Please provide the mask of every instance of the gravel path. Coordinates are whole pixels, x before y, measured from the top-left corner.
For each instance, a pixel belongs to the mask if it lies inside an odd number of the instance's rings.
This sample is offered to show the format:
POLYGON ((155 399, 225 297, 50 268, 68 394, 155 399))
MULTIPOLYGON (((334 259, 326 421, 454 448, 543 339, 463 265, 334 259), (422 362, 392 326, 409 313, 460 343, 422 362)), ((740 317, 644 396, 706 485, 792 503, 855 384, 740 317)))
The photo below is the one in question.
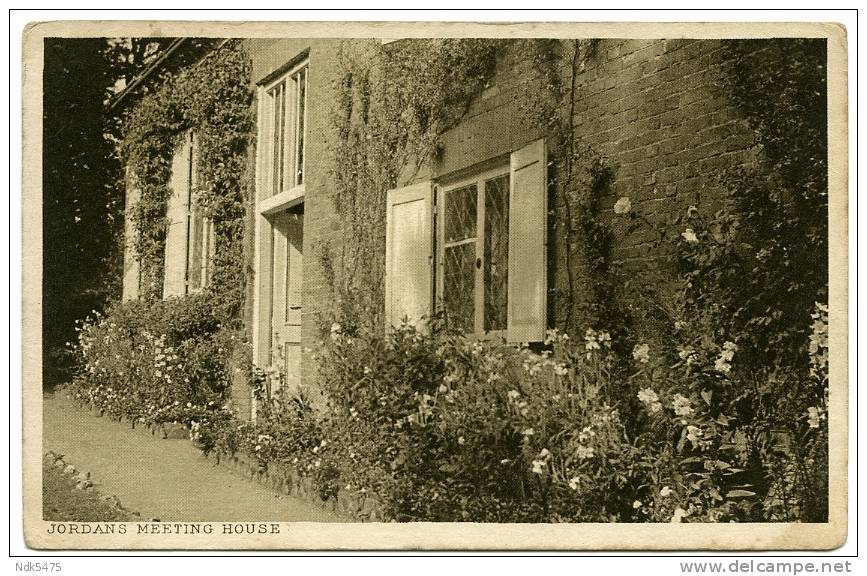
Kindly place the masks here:
POLYGON ((140 513, 143 520, 157 518, 162 521, 302 521, 341 522, 345 520, 300 499, 279 494, 211 463, 187 439, 163 439, 144 428, 131 429, 129 424, 116 422, 75 407, 71 401, 60 395, 46 394, 43 398, 43 454, 49 450, 65 455, 66 461, 75 465, 77 469, 90 472, 101 494, 117 496, 124 507, 140 513))

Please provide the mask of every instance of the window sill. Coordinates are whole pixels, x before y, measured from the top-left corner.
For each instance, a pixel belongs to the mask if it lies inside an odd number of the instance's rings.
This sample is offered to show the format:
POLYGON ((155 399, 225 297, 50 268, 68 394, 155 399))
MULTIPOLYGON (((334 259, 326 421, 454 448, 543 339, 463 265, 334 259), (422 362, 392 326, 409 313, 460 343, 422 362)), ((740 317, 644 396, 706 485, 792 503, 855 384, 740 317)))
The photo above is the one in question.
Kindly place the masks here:
POLYGON ((258 212, 263 215, 270 215, 293 207, 303 202, 305 193, 305 184, 293 188, 274 195, 258 202, 258 212))

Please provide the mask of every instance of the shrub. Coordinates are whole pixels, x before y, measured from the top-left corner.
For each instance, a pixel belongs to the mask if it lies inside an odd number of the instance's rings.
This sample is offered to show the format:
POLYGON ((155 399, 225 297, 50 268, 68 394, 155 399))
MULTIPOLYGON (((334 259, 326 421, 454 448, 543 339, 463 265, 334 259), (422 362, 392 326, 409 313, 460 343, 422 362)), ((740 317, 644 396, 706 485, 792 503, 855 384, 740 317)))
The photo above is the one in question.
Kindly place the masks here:
POLYGON ((116 305, 104 315, 98 314, 78 326, 79 340, 76 351, 79 356, 79 373, 71 384, 74 397, 92 404, 111 416, 151 425, 167 422, 188 423, 194 419, 201 421, 204 414, 218 410, 224 405, 223 396, 230 383, 225 359, 239 337, 233 331, 223 328, 211 312, 210 296, 204 293, 150 303, 133 301, 116 305))

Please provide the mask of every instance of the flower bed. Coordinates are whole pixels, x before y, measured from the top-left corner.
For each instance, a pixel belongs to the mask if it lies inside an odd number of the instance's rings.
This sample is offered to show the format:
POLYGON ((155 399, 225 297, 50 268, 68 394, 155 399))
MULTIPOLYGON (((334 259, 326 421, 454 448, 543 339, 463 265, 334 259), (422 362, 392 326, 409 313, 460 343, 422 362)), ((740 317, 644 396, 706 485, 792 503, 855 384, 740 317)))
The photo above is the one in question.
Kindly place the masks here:
MULTIPOLYGON (((228 367, 199 360, 207 350, 217 359, 226 336, 219 326, 200 319, 202 300, 156 304, 146 311, 138 304, 125 304, 82 330, 83 372, 74 385, 74 395, 111 415, 151 425, 177 421, 189 426, 190 436, 208 456, 236 462, 281 490, 340 503, 340 510, 361 517, 410 521, 574 522, 583 521, 739 521, 804 520, 814 518, 827 498, 826 341, 826 309, 817 307, 809 353, 812 363, 809 373, 757 373, 747 365, 739 366, 741 351, 735 342, 705 343, 701 350, 660 350, 646 343, 636 343, 627 361, 618 360, 607 332, 589 328, 580 340, 552 330, 545 345, 533 349, 469 340, 451 332, 436 318, 427 334, 406 325, 386 335, 367 333, 348 325, 334 324, 316 356, 321 407, 303 393, 259 399, 256 423, 240 421, 223 399, 228 367)), ((250 369, 251 384, 261 392, 267 375, 250 369)))

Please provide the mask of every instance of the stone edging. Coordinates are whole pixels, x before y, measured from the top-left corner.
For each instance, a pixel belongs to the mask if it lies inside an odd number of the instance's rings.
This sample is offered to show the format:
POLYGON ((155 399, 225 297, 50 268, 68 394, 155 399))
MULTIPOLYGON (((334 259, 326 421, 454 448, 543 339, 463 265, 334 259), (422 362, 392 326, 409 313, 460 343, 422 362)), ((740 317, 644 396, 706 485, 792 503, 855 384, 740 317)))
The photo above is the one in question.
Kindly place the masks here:
MULTIPOLYGON (((62 474, 69 477, 77 483, 74 489, 84 491, 95 491, 95 485, 91 478, 91 473, 77 470, 75 466, 66 461, 64 455, 59 455, 52 451, 48 451, 43 456, 43 461, 53 467, 61 470, 62 474)), ((130 510, 124 507, 116 495, 106 495, 102 494, 100 499, 119 511, 130 516, 141 517, 139 512, 130 510)), ((159 522, 159 519, 151 519, 152 522, 159 522)))
POLYGON ((238 452, 231 456, 211 454, 206 457, 216 465, 221 465, 239 474, 245 478, 256 482, 272 490, 307 501, 335 514, 346 516, 354 521, 367 522, 382 521, 381 503, 375 494, 366 494, 339 489, 336 497, 323 500, 317 492, 310 477, 300 475, 294 471, 281 472, 269 471, 261 467, 257 460, 242 452, 238 452))
MULTIPOLYGON (((240 451, 231 456, 212 453, 206 456, 210 461, 228 468, 246 479, 254 481, 276 492, 298 498, 336 514, 345 516, 354 521, 367 522, 382 521, 383 517, 381 503, 376 495, 361 493, 339 489, 336 497, 322 500, 309 477, 301 475, 294 471, 282 472, 264 470, 256 459, 240 451)), ((153 436, 160 432, 162 439, 189 439, 189 429, 180 423, 162 423, 146 427, 153 436)), ((104 417, 103 412, 91 404, 85 404, 94 416, 104 417)), ((125 418, 120 421, 130 423, 134 428, 139 427, 125 418)))

